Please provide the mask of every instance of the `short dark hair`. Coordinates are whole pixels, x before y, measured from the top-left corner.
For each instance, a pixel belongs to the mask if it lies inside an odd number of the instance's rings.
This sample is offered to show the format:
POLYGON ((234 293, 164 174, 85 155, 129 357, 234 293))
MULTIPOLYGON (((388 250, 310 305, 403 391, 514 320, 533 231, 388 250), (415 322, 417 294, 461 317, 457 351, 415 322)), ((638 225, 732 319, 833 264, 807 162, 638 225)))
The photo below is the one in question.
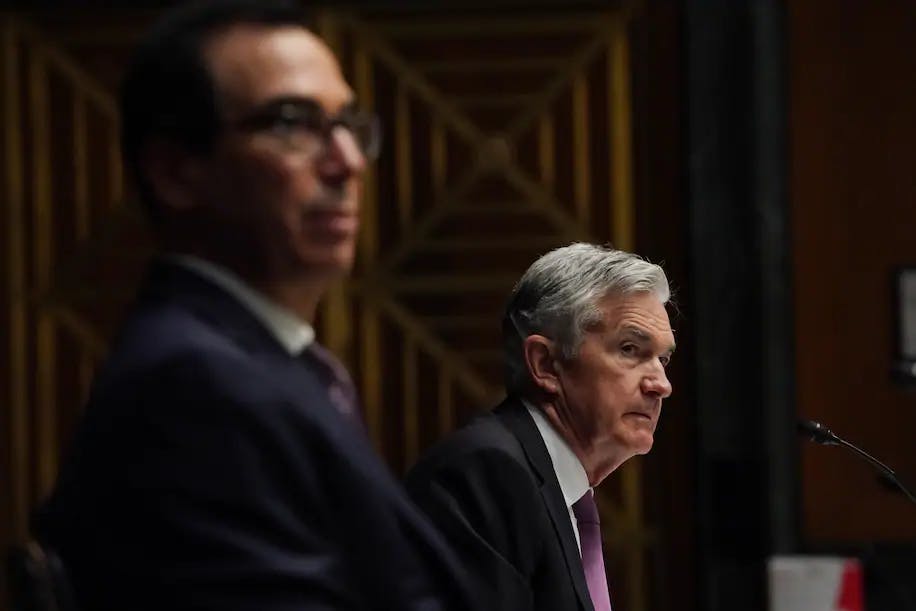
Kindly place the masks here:
POLYGON ((210 151, 219 132, 221 121, 215 87, 201 51, 208 38, 219 30, 238 24, 307 26, 307 17, 303 8, 294 2, 286 0, 201 0, 179 6, 165 14, 146 34, 134 52, 127 69, 120 89, 121 145, 123 160, 137 187, 139 196, 154 222, 159 220, 161 211, 152 189, 140 166, 141 152, 151 137, 162 137, 193 154, 204 155, 210 151))

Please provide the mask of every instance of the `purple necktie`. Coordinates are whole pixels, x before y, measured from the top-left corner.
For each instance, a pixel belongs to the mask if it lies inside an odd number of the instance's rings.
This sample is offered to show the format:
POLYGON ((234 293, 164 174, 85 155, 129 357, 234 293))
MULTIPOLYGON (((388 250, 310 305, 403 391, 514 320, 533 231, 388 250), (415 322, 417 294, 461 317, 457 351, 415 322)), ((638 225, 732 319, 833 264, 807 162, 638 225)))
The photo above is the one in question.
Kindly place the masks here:
POLYGON ((611 606, 603 556, 599 517, 593 490, 589 489, 572 507, 579 532, 583 566, 590 595, 595 611, 611 611, 611 606))
POLYGON ((325 384, 332 404, 344 415, 357 422, 361 422, 361 417, 358 410, 358 400, 355 387, 347 370, 331 352, 319 344, 313 341, 302 353, 301 357, 315 368, 319 376, 325 384))

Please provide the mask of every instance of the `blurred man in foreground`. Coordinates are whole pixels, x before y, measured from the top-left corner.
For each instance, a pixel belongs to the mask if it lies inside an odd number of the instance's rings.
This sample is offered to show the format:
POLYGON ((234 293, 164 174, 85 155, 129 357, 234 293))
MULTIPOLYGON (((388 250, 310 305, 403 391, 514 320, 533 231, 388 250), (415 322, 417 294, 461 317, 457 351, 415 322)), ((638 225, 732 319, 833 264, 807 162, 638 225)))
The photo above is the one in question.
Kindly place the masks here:
POLYGON ((408 476, 408 490, 450 540, 472 575, 482 604, 503 610, 610 610, 610 596, 603 563, 599 523, 593 488, 632 456, 650 451, 663 400, 672 392, 665 370, 674 350, 674 339, 665 307, 670 291, 663 269, 626 252, 581 243, 554 250, 533 263, 514 289, 503 320, 508 396, 503 403, 431 449, 408 476))
POLYGON ((458 570, 441 540, 372 451, 362 430, 353 386, 343 367, 315 341, 311 323, 325 289, 351 269, 357 235, 361 174, 379 145, 376 120, 359 109, 330 49, 306 29, 296 4, 263 0, 192 3, 166 16, 141 43, 126 74, 121 97, 123 153, 163 246, 94 386, 85 418, 53 495, 36 523, 39 536, 63 557, 81 607, 91 610, 199 609, 244 610, 465 608, 458 570))

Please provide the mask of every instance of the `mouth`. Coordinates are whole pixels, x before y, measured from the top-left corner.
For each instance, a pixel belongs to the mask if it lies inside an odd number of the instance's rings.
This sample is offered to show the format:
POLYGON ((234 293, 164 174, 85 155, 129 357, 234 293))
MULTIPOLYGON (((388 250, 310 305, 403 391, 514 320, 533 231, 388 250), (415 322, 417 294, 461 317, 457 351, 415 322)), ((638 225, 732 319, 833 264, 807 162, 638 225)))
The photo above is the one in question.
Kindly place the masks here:
POLYGON ((304 211, 304 219, 308 227, 320 237, 325 237, 333 239, 349 238, 355 235, 358 229, 359 223, 358 214, 340 208, 328 209, 317 208, 304 211))
POLYGON ((625 415, 643 419, 652 421, 652 416, 642 412, 627 412, 625 415))
POLYGON ((644 412, 636 411, 628 412, 624 414, 625 417, 629 417, 642 425, 646 424, 654 426, 655 418, 652 414, 644 412))

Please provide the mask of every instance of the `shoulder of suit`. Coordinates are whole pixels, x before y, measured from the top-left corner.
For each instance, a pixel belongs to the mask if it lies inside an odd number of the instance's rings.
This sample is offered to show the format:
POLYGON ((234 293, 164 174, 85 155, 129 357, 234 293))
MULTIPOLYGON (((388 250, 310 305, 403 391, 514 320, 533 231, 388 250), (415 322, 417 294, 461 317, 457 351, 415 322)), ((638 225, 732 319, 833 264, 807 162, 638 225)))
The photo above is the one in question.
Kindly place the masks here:
POLYGON ((290 375, 292 360, 279 355, 275 358, 255 358, 237 343, 214 327, 205 323, 181 308, 163 307, 133 313, 123 328, 100 373, 99 387, 121 397, 143 393, 192 401, 196 398, 218 402, 225 406, 256 409, 260 406, 294 404, 301 398, 302 385, 308 383, 308 376, 290 375), (286 382, 295 377, 294 384, 286 382))
POLYGON ((516 437, 497 416, 490 412, 474 419, 471 423, 450 434, 430 448, 420 459, 408 476, 408 480, 429 478, 447 472, 467 474, 476 471, 485 476, 499 478, 507 474, 533 478, 524 450, 516 437))
POLYGON ((493 451, 501 452, 520 457, 524 455, 520 444, 515 436, 496 414, 488 412, 478 416, 466 425, 449 434, 434 445, 430 452, 432 454, 440 453, 445 454, 462 454, 493 451))

